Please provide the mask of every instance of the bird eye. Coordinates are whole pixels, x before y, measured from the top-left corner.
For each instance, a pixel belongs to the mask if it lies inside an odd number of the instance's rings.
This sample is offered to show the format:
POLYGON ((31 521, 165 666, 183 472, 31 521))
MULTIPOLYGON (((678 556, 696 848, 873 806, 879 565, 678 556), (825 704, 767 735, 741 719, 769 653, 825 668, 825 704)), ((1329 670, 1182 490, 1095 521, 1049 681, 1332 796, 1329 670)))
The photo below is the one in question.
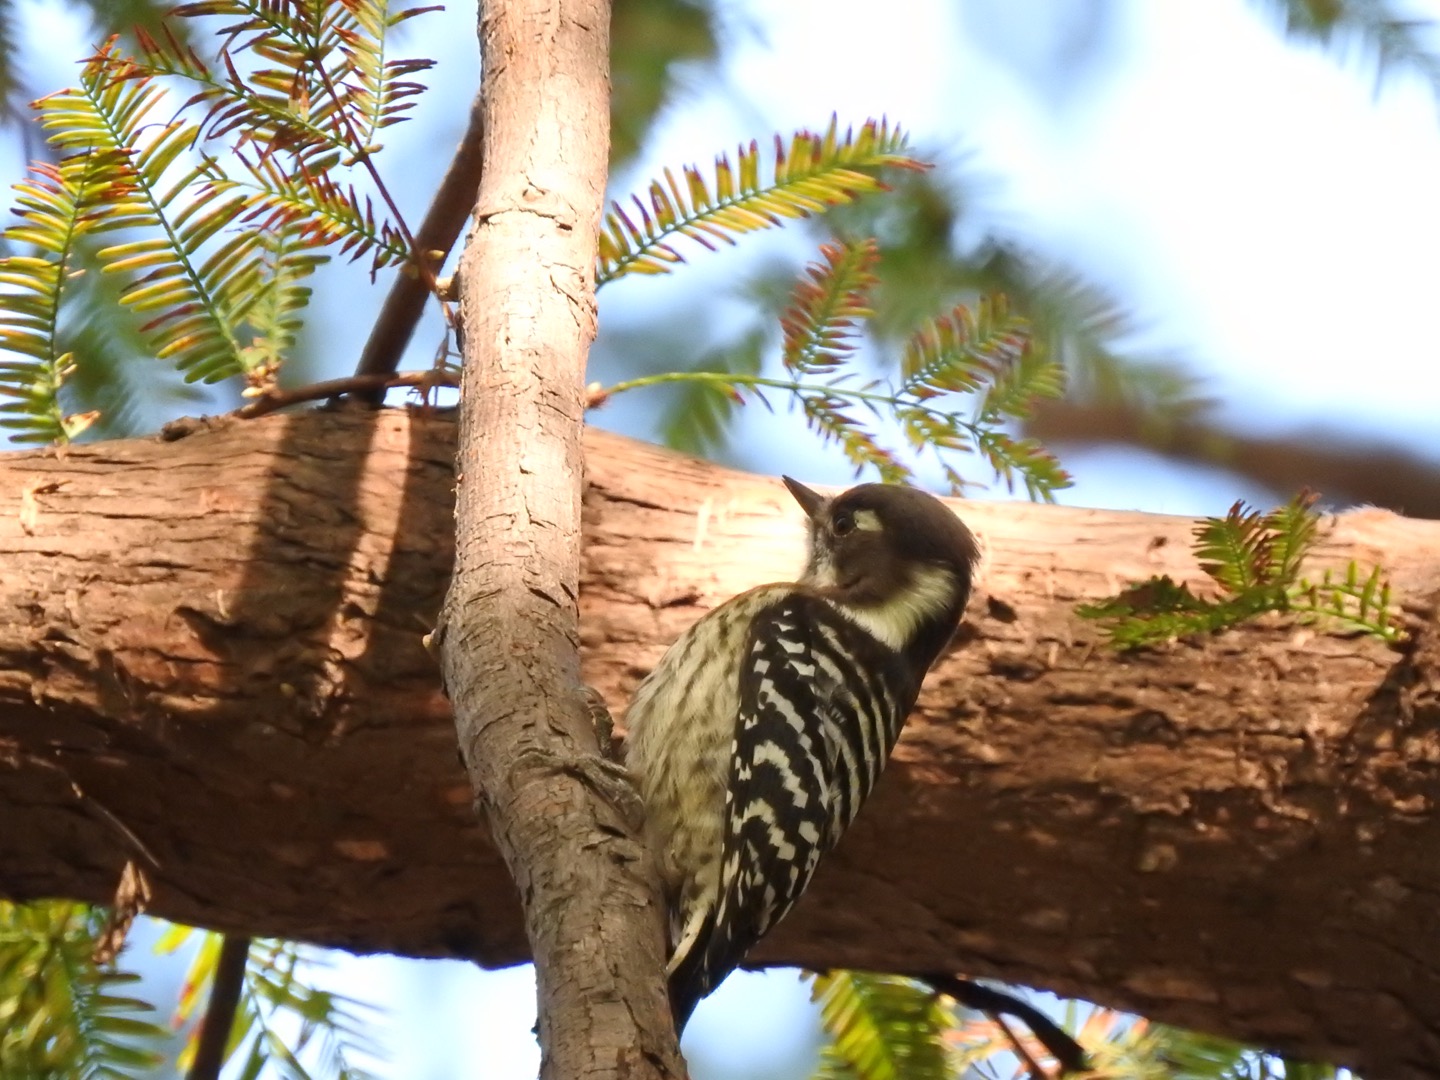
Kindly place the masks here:
POLYGON ((834 534, 839 537, 843 537, 853 531, 856 526, 855 520, 852 514, 845 512, 835 516, 832 523, 832 530, 834 534))

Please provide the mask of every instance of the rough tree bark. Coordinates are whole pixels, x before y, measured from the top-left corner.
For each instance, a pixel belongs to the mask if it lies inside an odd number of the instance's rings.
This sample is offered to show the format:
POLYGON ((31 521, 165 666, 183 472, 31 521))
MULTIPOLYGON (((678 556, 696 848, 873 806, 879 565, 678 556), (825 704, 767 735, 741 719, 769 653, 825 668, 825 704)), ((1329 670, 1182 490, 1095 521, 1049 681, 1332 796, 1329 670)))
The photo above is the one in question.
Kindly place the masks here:
POLYGON ((638 798, 601 753, 580 677, 578 614, 584 370, 596 325, 593 271, 609 153, 609 5, 607 0, 484 0, 480 3, 482 171, 474 226, 458 269, 463 366, 457 468, 455 572, 433 637, 447 694, 453 705, 460 750, 485 820, 520 892, 526 934, 537 968, 541 1076, 551 1080, 664 1078, 684 1075, 664 988, 662 911, 655 877, 641 840, 638 798))
MULTIPOLYGON (((1361 1068, 1367 1077, 1433 1077, 1440 1069, 1440 859, 1440 625, 1440 526, 1367 510, 1336 519, 1318 561, 1382 562, 1411 608, 1415 638, 1404 650, 1270 623, 1124 658, 1107 653, 1073 607, 1154 572, 1197 581, 1188 519, 1011 504, 955 503, 986 544, 988 563, 956 648, 935 673, 871 805, 757 960, 895 970, 956 969, 1089 997, 1174 1022, 1361 1068)), ((186 426, 190 436, 0 456, 0 894, 107 899, 127 857, 148 867, 158 915, 232 930, 291 936, 352 948, 516 963, 528 955, 519 905, 502 861, 472 818, 447 706, 420 636, 433 624, 451 564, 452 421, 392 411, 307 414, 186 426)), ((585 675, 617 710, 669 641, 706 608, 747 586, 792 575, 800 562, 801 524, 780 485, 589 431, 580 630, 585 675)))

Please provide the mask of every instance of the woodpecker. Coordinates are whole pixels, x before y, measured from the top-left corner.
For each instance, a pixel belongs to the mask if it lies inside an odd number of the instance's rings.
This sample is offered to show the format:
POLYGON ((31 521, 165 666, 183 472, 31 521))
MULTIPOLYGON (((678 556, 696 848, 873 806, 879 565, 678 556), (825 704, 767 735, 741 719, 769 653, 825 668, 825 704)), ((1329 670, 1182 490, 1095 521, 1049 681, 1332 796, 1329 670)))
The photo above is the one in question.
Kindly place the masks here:
POLYGON ((726 977, 803 893, 822 855, 835 846, 873 787, 918 696, 923 678, 957 628, 969 595, 978 549, 972 533, 939 499, 904 485, 863 484, 830 499, 785 476, 783 482, 808 517, 808 562, 798 582, 765 585, 740 594, 704 616, 674 643, 638 689, 626 716, 628 766, 646 810, 646 840, 658 861, 670 922, 669 990, 677 1028, 682 1031, 696 1004, 726 977))

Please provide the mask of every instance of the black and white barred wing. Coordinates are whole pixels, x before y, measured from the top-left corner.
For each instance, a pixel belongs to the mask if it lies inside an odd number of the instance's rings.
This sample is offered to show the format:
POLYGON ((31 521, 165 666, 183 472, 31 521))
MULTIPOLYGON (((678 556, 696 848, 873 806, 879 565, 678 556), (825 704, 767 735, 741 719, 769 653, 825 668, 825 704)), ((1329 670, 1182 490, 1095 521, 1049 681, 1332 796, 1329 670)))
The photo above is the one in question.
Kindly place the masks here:
POLYGON ((739 680, 739 705, 731 781, 728 789, 719 899, 707 941, 696 943, 695 955, 677 969, 678 985, 672 984, 680 1016, 724 978, 799 898, 808 884, 822 855, 833 847, 853 819, 880 772, 909 707, 897 656, 817 597, 795 593, 756 617, 751 627, 739 680))

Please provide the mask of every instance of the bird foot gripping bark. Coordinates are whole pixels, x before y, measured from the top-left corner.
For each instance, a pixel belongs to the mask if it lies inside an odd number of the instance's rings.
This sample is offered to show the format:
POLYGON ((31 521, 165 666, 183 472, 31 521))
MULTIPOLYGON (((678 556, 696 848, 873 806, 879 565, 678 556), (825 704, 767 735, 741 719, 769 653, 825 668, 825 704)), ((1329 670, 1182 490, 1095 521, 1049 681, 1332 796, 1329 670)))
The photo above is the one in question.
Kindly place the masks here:
POLYGON ((593 687, 586 685, 584 691, 587 713, 595 731, 602 758, 614 763, 620 763, 614 736, 614 720, 602 695, 593 687))
POLYGON ((561 772, 579 779, 616 812, 626 831, 637 836, 643 826, 644 809, 629 772, 616 758, 616 749, 613 737, 613 721, 603 699, 597 691, 587 686, 585 690, 585 703, 588 716, 595 728, 600 754, 563 754, 548 749, 534 748, 522 753, 516 763, 561 772))
POLYGON ((638 833, 643 825, 644 809, 632 777, 619 759, 619 751, 614 735, 614 720, 602 695, 594 688, 588 685, 583 688, 587 713, 594 728, 600 752, 598 757, 577 759, 582 777, 590 787, 617 811, 632 833, 638 833))

